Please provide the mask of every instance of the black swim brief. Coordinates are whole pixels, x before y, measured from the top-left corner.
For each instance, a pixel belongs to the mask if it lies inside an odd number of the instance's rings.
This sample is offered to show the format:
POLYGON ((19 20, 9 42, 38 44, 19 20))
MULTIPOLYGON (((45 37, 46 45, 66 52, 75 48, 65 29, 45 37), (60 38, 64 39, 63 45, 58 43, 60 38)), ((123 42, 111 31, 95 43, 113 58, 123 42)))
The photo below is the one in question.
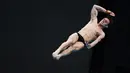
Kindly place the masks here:
POLYGON ((85 42, 84 38, 77 32, 79 39, 78 37, 78 41, 82 42, 84 45, 85 46, 89 45, 86 43, 88 42, 85 42))

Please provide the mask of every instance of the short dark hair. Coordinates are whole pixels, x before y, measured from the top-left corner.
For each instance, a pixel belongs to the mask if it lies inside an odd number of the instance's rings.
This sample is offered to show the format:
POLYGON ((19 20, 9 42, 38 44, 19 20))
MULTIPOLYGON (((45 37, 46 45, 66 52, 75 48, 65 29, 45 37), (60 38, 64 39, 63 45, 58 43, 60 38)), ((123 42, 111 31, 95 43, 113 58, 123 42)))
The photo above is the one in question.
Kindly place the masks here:
POLYGON ((110 24, 113 24, 114 16, 112 16, 109 14, 105 17, 108 18, 110 20, 110 24))
POLYGON ((115 20, 115 17, 110 15, 110 14, 103 13, 99 13, 98 15, 98 19, 99 21, 103 19, 101 18, 107 18, 111 21, 110 22, 109 24, 113 24, 114 18, 115 20))

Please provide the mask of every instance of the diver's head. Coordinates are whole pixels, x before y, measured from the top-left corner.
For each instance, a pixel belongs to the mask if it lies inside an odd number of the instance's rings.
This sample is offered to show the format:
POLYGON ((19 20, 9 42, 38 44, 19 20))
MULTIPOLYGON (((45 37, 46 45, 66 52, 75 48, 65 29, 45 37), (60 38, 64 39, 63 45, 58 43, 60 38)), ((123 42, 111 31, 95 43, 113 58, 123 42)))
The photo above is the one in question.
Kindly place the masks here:
POLYGON ((100 21, 99 24, 102 28, 108 28, 108 24, 112 24, 113 22, 113 16, 109 15, 108 15, 100 21))

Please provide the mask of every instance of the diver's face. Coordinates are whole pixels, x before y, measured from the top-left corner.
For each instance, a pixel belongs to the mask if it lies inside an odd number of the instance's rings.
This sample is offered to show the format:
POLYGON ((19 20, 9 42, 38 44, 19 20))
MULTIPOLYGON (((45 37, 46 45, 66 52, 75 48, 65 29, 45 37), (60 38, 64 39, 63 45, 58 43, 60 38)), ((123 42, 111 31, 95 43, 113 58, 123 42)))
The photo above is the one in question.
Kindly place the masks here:
POLYGON ((110 21, 108 18, 104 18, 98 23, 101 25, 105 27, 106 28, 108 28, 108 23, 109 25, 110 21))

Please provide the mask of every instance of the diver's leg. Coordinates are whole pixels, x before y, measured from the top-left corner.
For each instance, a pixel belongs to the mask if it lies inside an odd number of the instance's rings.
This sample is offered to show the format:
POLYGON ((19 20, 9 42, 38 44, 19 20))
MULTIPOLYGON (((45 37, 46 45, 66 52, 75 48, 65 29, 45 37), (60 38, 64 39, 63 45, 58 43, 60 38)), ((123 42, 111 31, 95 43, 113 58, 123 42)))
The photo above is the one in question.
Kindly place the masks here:
POLYGON ((70 54, 74 51, 77 51, 83 48, 84 46, 85 45, 81 42, 76 42, 76 43, 72 45, 68 48, 59 54, 55 57, 58 61, 61 57, 66 56, 70 54))
POLYGON ((53 54, 53 58, 54 57, 60 53, 60 52, 64 50, 68 47, 75 43, 78 39, 77 33, 72 33, 74 34, 70 35, 67 41, 61 44, 61 46, 54 52, 53 52, 52 56, 53 54))

